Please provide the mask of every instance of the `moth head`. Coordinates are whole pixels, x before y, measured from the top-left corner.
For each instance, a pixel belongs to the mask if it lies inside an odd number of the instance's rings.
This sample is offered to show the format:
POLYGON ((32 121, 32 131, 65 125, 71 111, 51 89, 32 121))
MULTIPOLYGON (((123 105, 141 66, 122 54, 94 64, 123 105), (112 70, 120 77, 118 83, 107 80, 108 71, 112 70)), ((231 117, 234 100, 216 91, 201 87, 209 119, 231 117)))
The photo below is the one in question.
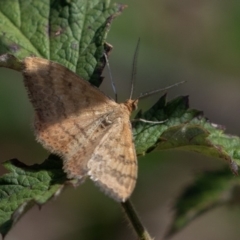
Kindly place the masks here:
POLYGON ((128 99, 130 100, 127 100, 124 104, 128 109, 130 112, 137 110, 138 104, 138 99, 132 100, 133 99, 128 99))

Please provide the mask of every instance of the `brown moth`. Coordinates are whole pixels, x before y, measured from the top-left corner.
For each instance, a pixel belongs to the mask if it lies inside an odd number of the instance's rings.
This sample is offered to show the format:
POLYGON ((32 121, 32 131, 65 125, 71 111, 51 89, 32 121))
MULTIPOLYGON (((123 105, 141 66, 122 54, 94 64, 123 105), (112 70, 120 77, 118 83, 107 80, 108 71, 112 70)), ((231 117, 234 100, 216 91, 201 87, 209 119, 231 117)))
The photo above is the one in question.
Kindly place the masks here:
POLYGON ((124 103, 119 104, 107 97, 98 89, 65 67, 57 63, 45 59, 34 57, 29 57, 24 60, 24 68, 23 72, 24 80, 29 96, 35 111, 34 128, 37 140, 49 151, 60 156, 63 160, 64 170, 69 178, 83 180, 88 176, 106 193, 116 200, 124 202, 129 198, 135 187, 137 176, 137 159, 134 145, 130 120, 131 112, 136 109, 138 100, 128 100, 124 103))

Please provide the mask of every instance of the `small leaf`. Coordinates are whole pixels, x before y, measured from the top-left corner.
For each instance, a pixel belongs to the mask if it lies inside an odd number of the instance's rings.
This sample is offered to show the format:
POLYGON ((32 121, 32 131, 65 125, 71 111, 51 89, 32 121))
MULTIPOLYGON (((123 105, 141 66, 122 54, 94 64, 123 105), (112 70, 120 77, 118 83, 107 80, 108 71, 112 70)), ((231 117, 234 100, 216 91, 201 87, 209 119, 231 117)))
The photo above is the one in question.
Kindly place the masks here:
POLYGON ((192 185, 191 185, 184 191, 176 202, 174 206, 175 211, 176 211, 174 219, 167 234, 167 237, 170 237, 181 230, 194 219, 200 216, 207 211, 211 210, 224 204, 228 204, 230 205, 235 204, 239 205, 240 195, 240 177, 233 176, 229 170, 226 168, 220 171, 204 173, 197 177, 197 178, 192 185))
POLYGON ((19 218, 25 212, 26 208, 31 206, 35 203, 42 205, 59 192, 63 187, 63 185, 67 180, 65 173, 63 173, 62 168, 62 161, 58 158, 51 154, 48 159, 44 163, 40 164, 35 164, 31 166, 28 166, 22 163, 15 159, 7 161, 3 164, 5 168, 10 172, 4 175, 0 179, 0 231, 4 237, 12 226, 19 218))
POLYGON ((172 127, 181 125, 182 123, 186 123, 191 120, 195 117, 201 114, 201 112, 196 110, 192 110, 188 109, 188 97, 179 97, 167 103, 166 100, 166 95, 163 95, 155 105, 150 109, 144 113, 140 112, 136 115, 136 119, 140 118, 152 121, 163 121, 165 122, 160 124, 158 123, 154 124, 150 123, 146 123, 139 121, 133 123, 135 142, 137 149, 137 154, 142 155, 153 150, 157 147, 160 136, 166 131, 172 127))

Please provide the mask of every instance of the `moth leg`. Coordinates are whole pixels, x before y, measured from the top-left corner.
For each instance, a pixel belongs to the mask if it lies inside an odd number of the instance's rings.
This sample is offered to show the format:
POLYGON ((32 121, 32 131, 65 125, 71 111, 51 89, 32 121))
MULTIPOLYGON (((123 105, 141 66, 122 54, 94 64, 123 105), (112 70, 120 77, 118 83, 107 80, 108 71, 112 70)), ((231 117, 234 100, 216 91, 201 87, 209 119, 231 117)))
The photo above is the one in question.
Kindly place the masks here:
POLYGON ((132 119, 131 122, 138 122, 138 121, 146 123, 158 124, 167 122, 168 120, 168 119, 161 121, 151 121, 140 118, 136 119, 132 119))

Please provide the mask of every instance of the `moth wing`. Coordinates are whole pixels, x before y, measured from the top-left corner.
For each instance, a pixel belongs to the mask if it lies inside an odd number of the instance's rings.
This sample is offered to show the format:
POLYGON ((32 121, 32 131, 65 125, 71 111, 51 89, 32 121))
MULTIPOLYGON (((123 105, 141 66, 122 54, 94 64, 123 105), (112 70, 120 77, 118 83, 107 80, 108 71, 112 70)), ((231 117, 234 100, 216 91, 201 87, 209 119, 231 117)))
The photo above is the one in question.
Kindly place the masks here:
MULTIPOLYGON (((66 161, 74 157, 82 147, 85 151, 86 157, 80 154, 79 167, 83 169, 84 162, 91 153, 104 132, 96 132, 100 125, 104 120, 118 105, 93 86, 62 65, 50 61, 45 59, 33 57, 29 57, 24 60, 24 67, 23 71, 24 81, 26 87, 31 101, 35 111, 34 127, 37 140, 47 149, 51 152, 60 155, 66 161)), ((79 171, 79 172, 84 175, 84 171, 79 171)))
POLYGON ((135 186, 137 177, 137 159, 129 119, 119 118, 119 122, 113 124, 106 134, 103 137, 95 149, 92 156, 87 165, 89 170, 88 174, 93 181, 107 194, 116 200, 124 202, 131 194, 135 186))

